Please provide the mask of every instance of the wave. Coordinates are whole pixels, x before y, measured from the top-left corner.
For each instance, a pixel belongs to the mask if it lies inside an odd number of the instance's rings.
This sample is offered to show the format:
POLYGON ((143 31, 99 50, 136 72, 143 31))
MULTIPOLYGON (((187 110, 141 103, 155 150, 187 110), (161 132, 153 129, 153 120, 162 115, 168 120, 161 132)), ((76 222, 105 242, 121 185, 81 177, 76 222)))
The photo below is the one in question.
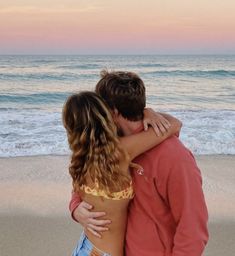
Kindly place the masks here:
MULTIPOLYGON (((18 110, 24 111, 28 111, 29 109, 31 110, 35 110, 39 111, 37 110, 43 110, 39 107, 34 107, 30 106, 26 107, 22 107, 22 105, 21 105, 17 107, 0 107, 0 113, 6 111, 17 111, 15 110, 20 111, 18 110)), ((1 95, 0 98, 1 100, 1 95)))
POLYGON ((147 67, 145 68, 152 67, 169 67, 169 65, 156 63, 138 63, 140 64, 132 65, 130 66, 135 67, 147 67))
POLYGON ((41 64, 46 64, 55 63, 59 61, 56 59, 52 60, 48 60, 47 58, 47 60, 43 59, 38 59, 36 60, 32 59, 31 61, 32 63, 41 64))
POLYGON ((18 73, 0 73, 0 81, 3 80, 42 80, 53 81, 58 80, 56 81, 67 80, 74 80, 90 78, 94 78, 97 76, 94 74, 76 74, 71 72, 57 73, 51 72, 53 73, 26 73, 22 74, 18 73))
MULTIPOLYGON (((37 104, 39 103, 51 103, 62 102, 72 93, 66 92, 60 93, 56 92, 52 93, 53 92, 49 92, 45 93, 41 93, 27 94, 22 95, 18 94, 10 94, 0 95, 0 102, 3 103, 10 103, 8 102, 17 103, 37 104)), ((9 110, 9 108, 0 108, 3 110, 9 110)))
POLYGON ((170 76, 185 76, 202 77, 206 77, 204 78, 216 76, 217 78, 222 77, 220 78, 229 77, 235 77, 235 71, 233 70, 209 70, 205 71, 201 70, 174 70, 170 71, 159 71, 147 72, 144 74, 151 75, 170 76))
POLYGON ((58 66, 55 68, 60 69, 83 69, 87 70, 90 69, 94 69, 101 68, 101 66, 97 64, 77 64, 73 65, 64 65, 58 66))

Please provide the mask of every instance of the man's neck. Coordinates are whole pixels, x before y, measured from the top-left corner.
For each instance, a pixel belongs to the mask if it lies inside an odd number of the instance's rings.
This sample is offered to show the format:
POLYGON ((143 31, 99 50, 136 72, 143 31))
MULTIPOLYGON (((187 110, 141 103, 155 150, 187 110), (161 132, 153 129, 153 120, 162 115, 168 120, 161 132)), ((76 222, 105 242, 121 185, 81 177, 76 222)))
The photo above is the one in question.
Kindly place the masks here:
POLYGON ((123 122, 120 126, 122 127, 120 127, 125 137, 126 136, 133 134, 138 130, 143 128, 143 124, 142 120, 138 121, 129 121, 123 122))

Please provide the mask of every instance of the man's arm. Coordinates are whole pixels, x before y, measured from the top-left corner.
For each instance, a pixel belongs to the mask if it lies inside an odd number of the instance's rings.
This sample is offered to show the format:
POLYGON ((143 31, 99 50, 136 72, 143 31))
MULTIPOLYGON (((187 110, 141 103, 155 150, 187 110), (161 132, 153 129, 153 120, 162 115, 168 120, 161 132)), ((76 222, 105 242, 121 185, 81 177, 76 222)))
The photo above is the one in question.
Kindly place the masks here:
POLYGON ((174 239, 174 244, 172 256, 201 256, 208 241, 208 231, 207 227, 208 215, 207 209, 202 189, 202 180, 200 172, 192 155, 190 155, 188 159, 178 159, 178 161, 172 164, 171 170, 169 174, 167 186, 167 197, 172 214, 177 225, 176 233, 174 239))
POLYGON ((78 206, 79 206, 82 201, 82 200, 79 195, 79 194, 73 191, 72 190, 72 195, 69 205, 69 209, 71 214, 71 218, 72 217, 74 221, 78 222, 78 221, 74 216, 74 212, 78 206))
POLYGON ((77 222, 79 222, 83 227, 83 228, 88 230, 94 235, 98 237, 102 237, 101 236, 99 232, 103 232, 108 230, 108 227, 104 226, 110 224, 111 222, 110 220, 96 219, 105 216, 106 212, 93 212, 92 210, 93 206, 89 204, 82 200, 78 193, 72 192, 72 196, 71 200, 69 204, 69 209, 71 213, 72 218, 77 222))

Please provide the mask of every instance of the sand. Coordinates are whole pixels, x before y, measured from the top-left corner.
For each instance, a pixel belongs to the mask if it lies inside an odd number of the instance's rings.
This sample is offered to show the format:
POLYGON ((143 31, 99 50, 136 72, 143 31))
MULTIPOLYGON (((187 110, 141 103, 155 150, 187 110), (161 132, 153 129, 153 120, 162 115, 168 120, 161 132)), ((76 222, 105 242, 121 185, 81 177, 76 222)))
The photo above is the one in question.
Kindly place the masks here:
MULTIPOLYGON (((71 184, 67 169, 69 158, 66 156, 40 156, 36 157, 0 158, 0 198, 1 202, 0 207, 0 256, 36 256, 40 255, 55 256, 61 256, 70 255, 79 237, 81 231, 81 227, 71 219, 68 209, 68 203, 70 199, 71 184)), ((202 172, 204 184, 204 191, 209 211, 210 219, 209 223, 210 239, 204 255, 207 256, 235 256, 235 250, 235 156, 200 156, 196 159, 202 172)))

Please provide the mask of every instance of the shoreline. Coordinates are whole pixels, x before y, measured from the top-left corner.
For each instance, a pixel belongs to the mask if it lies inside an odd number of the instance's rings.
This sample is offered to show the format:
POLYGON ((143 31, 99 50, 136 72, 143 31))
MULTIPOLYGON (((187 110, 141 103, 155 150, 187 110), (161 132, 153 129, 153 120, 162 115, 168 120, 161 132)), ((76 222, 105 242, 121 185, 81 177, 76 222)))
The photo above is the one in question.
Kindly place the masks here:
MULTIPOLYGON (((23 158, 28 158, 49 157, 70 157, 70 154, 42 154, 37 155, 29 155, 13 156, 0 156, 0 160, 2 159, 6 159, 23 158)), ((235 154, 192 154, 196 157, 194 158, 209 157, 235 157, 235 154)))

